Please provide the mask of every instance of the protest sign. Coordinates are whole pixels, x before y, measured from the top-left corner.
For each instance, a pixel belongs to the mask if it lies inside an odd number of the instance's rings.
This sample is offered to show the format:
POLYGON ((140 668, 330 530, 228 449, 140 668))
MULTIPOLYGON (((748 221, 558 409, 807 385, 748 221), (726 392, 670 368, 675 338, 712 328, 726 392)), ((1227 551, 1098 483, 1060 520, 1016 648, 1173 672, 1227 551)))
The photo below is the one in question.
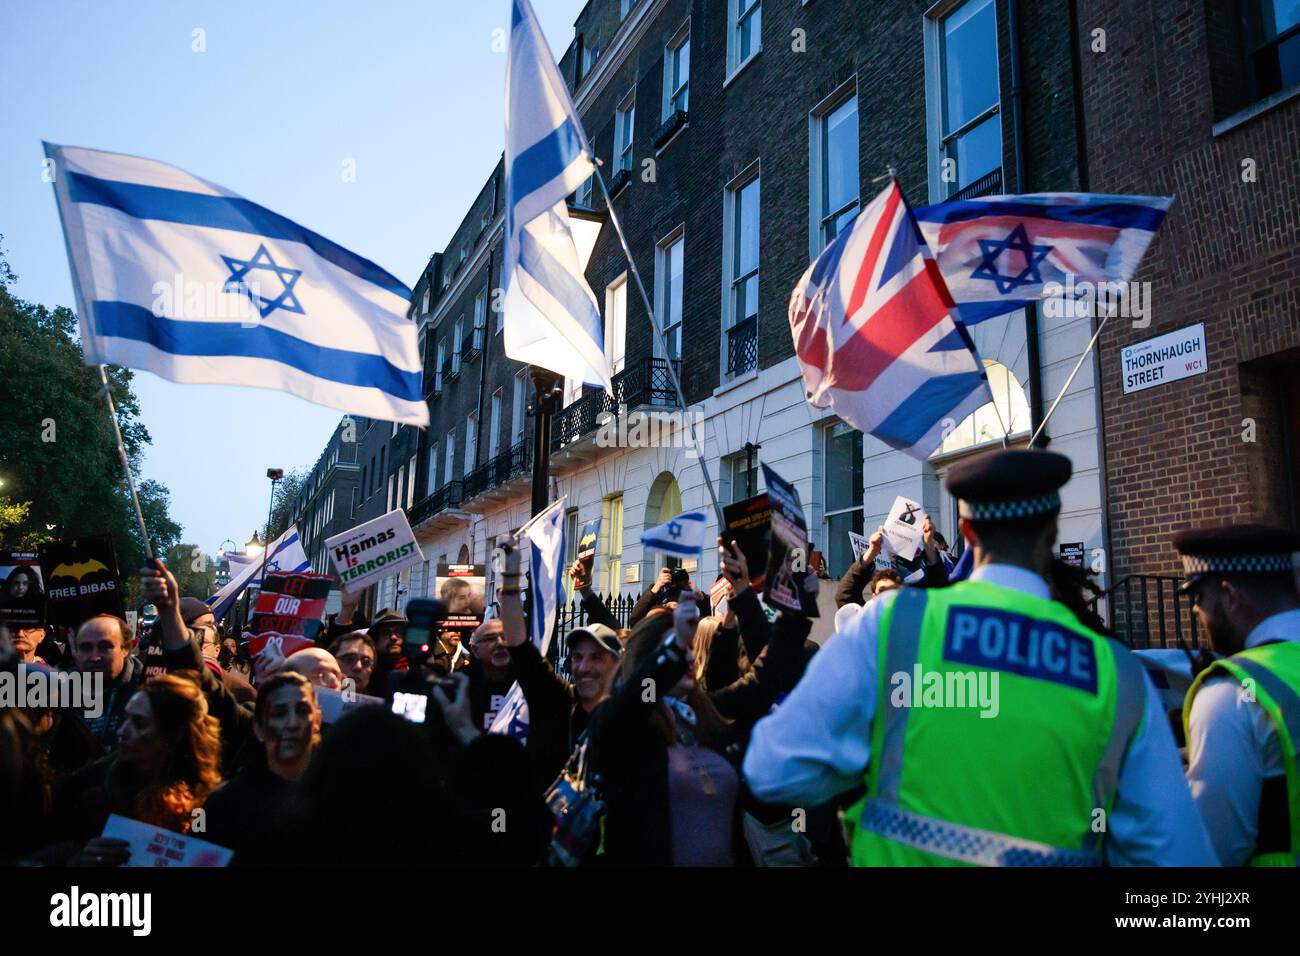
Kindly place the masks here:
POLYGON ((1077 542, 1075 543, 1060 543, 1058 553, 1060 558, 1063 563, 1069 566, 1077 568, 1082 568, 1084 564, 1084 542, 1077 542))
POLYGON ((849 530, 848 534, 855 562, 861 561, 869 547, 869 540, 867 536, 849 530))
POLYGON ((183 835, 129 818, 111 814, 101 836, 122 840, 129 844, 130 858, 125 865, 129 867, 223 867, 229 865, 234 851, 188 835, 183 835))
POLYGON ((272 632, 298 636, 314 641, 323 627, 323 617, 332 581, 331 576, 309 572, 268 572, 255 604, 251 630, 257 634, 272 632))
POLYGON ((724 540, 736 542, 747 562, 752 587, 757 595, 764 592, 769 546, 768 539, 770 531, 772 509, 768 494, 764 493, 724 506, 723 511, 725 525, 724 540))
POLYGON ((409 567, 422 563, 424 558, 417 544, 404 511, 398 508, 370 521, 327 539, 326 549, 345 589, 353 593, 409 567))
POLYGON ((809 541, 806 523, 797 489, 766 464, 761 464, 771 508, 771 530, 765 594, 769 602, 779 607, 813 617, 818 615, 815 599, 805 593, 802 581, 808 570, 809 541))
POLYGON ((926 515, 918 503, 898 495, 884 524, 885 537, 889 542, 894 553, 905 561, 913 561, 922 543, 922 529, 926 515))
POLYGON ((56 541, 40 546, 39 562, 46 589, 46 622, 53 625, 77 626, 96 614, 105 613, 124 618, 124 607, 112 537, 105 535, 56 541))
POLYGON ((729 613, 729 607, 730 586, 725 577, 719 577, 709 590, 712 616, 722 619, 729 613))
POLYGON ((39 627, 45 622, 45 597, 37 552, 0 551, 0 613, 9 625, 19 627, 39 627))
POLYGON ((575 590, 591 586, 595 554, 601 519, 598 517, 585 523, 580 532, 577 544, 577 556, 579 568, 579 574, 574 580, 575 590))
POLYGON ((470 564, 438 564, 436 568, 435 591, 438 599, 447 606, 447 617, 439 623, 440 630, 474 630, 484 621, 485 605, 485 566, 470 564))

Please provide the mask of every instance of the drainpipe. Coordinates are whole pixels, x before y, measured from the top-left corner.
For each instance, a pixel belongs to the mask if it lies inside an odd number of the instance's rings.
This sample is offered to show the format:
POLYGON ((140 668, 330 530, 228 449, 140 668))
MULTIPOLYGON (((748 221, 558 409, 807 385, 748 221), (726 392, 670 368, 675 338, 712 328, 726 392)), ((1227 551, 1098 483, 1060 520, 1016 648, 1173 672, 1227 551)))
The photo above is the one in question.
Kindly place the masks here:
MULTIPOLYGON (((488 235, 489 251, 486 274, 489 291, 484 317, 484 326, 482 330, 481 371, 477 405, 479 422, 475 438, 475 462, 478 466, 483 432, 485 431, 483 417, 483 406, 485 394, 488 363, 490 354, 491 330, 493 324, 488 318, 492 298, 491 291, 491 280, 494 261, 494 252, 491 248, 491 234, 488 235)), ((498 190, 499 178, 494 176, 493 183, 493 193, 490 222, 494 222, 497 210, 498 190)), ((490 420, 487 425, 491 425, 490 420)))

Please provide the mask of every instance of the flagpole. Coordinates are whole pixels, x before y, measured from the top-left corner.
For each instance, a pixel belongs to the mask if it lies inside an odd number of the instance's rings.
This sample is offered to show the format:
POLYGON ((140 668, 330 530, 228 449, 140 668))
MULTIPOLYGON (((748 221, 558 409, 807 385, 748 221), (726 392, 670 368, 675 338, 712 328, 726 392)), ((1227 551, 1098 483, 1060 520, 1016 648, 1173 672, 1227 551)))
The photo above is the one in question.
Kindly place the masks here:
MULTIPOLYGON (((670 356, 665 339, 657 321, 650 301, 606 186, 600 167, 603 163, 588 151, 594 167, 594 174, 603 195, 612 225, 615 229, 651 325, 657 346, 664 356, 670 356)), ((666 358, 666 365, 683 417, 690 431, 692 443, 698 452, 699 462, 705 485, 718 521, 719 535, 725 530, 725 520, 707 465, 704 445, 701 437, 696 435, 694 421, 688 413, 683 391, 671 358, 666 358)))
POLYGON ((1029 447, 1034 447, 1036 441, 1065 395, 1083 364, 1093 350, 1110 315, 1104 315, 1097 329, 1084 352, 1079 359, 1059 393, 1036 430, 1031 437, 1029 447))
POLYGON ((101 381, 101 393, 105 399, 116 440, 118 454, 124 470, 130 492, 134 510, 141 532, 146 559, 150 562, 154 560, 154 555, 140 505, 132 471, 125 449, 105 368, 102 363, 98 365, 101 381))

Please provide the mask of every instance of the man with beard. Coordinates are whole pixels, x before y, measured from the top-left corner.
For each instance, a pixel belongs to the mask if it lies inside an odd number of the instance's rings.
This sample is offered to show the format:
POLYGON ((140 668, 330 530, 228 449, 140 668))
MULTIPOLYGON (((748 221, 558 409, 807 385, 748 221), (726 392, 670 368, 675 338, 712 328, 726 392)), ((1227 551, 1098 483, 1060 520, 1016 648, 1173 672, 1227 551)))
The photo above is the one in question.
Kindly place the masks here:
POLYGON ((1186 531, 1174 536, 1187 580, 1181 588, 1190 595, 1199 624, 1208 632, 1213 650, 1224 656, 1201 672, 1190 687, 1183 710, 1189 759, 1187 774, 1192 793, 1222 865, 1296 865, 1300 857, 1300 770, 1297 766, 1297 749, 1300 745, 1300 597, 1296 589, 1292 557, 1300 548, 1300 535, 1260 524, 1186 531))
POLYGON ((17 655, 19 662, 43 664, 47 662, 37 652, 38 648, 46 640, 46 633, 43 627, 37 626, 15 625, 11 631, 13 648, 17 655))
POLYGON ((297 782, 305 773, 318 743, 322 719, 312 684, 298 672, 286 671, 275 674, 259 691, 252 730, 263 748, 265 759, 252 759, 244 770, 210 796, 204 806, 207 815, 205 839, 235 851, 231 865, 263 865, 277 863, 276 846, 284 813, 292 810, 297 782))
POLYGON ((393 609, 382 609, 371 624, 367 633, 373 642, 376 650, 376 660, 371 687, 380 689, 380 696, 390 683, 389 674, 396 672, 405 672, 408 668, 408 663, 403 653, 403 642, 408 621, 405 615, 393 609))

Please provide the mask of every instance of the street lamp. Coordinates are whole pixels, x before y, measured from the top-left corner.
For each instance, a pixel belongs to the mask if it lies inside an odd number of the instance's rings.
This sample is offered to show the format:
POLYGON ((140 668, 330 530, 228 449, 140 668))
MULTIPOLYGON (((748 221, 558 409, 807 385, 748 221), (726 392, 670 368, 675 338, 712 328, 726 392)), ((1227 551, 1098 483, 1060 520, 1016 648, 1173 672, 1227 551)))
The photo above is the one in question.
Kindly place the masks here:
POLYGON ((245 553, 254 556, 260 554, 263 550, 263 545, 259 539, 257 531, 255 530, 251 539, 245 544, 245 553))

